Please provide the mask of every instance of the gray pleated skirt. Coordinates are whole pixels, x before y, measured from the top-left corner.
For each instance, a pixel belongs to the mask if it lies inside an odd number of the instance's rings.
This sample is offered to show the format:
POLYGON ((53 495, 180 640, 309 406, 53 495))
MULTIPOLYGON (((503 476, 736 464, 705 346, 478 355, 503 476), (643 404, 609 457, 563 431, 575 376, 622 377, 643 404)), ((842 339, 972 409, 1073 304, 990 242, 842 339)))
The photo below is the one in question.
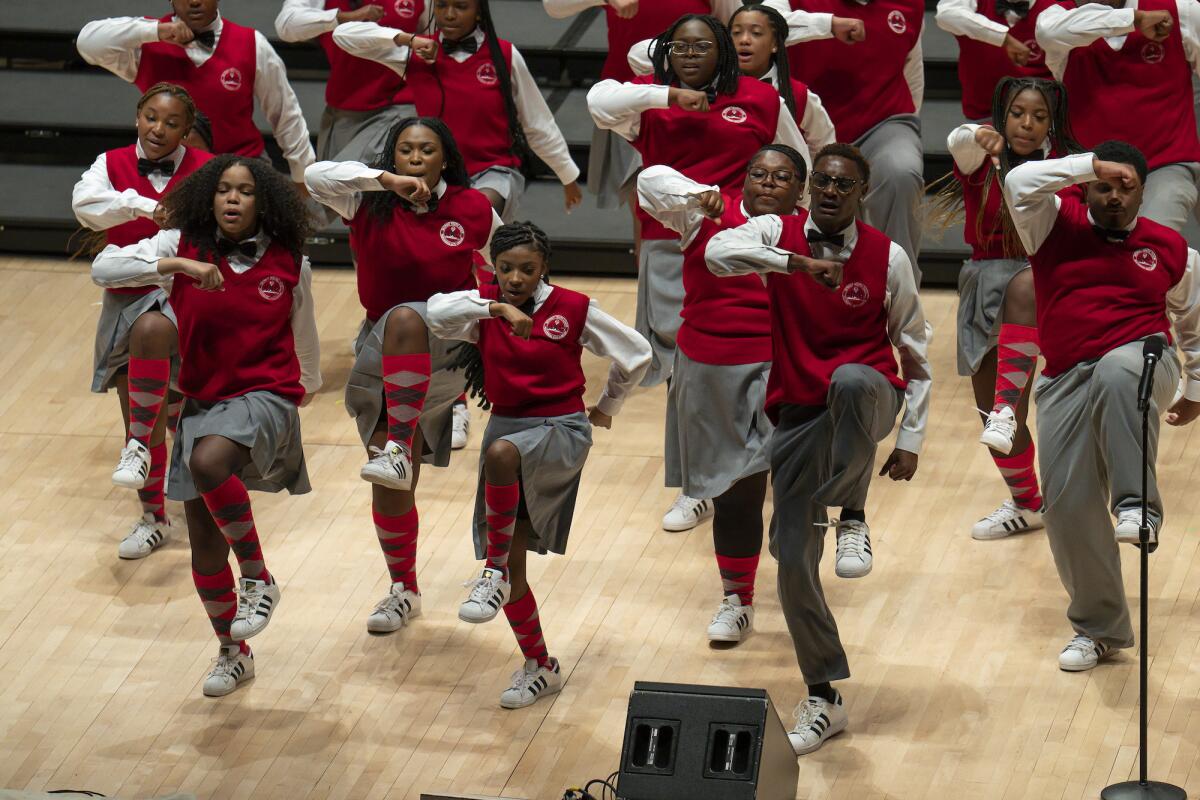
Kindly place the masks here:
POLYGON ((502 166, 492 166, 470 177, 470 186, 476 190, 489 189, 500 195, 505 201, 500 217, 504 223, 510 223, 515 219, 526 183, 524 176, 517 170, 502 166))
MULTIPOLYGON (((116 385, 116 376, 127 367, 129 360, 129 336, 133 325, 142 314, 151 311, 160 311, 177 327, 177 321, 166 292, 159 288, 149 293, 142 295, 104 291, 101 312, 98 322, 94 347, 93 378, 90 391, 98 393, 105 393, 116 385)), ((172 377, 178 374, 179 360, 177 355, 172 360, 172 377)))
MULTIPOLYGON (((395 308, 404 307, 412 309, 427 321, 426 302, 403 303, 388 311, 373 325, 365 319, 355 342, 355 362, 347 380, 345 403, 348 413, 355 419, 364 447, 368 444, 385 409, 382 372, 383 337, 387 319, 395 308)), ((425 402, 418 422, 424 442, 422 462, 441 467, 449 465, 452 428, 452 406, 464 390, 465 380, 461 371, 451 371, 447 368, 454 362, 454 356, 447 351, 456 343, 438 338, 430 332, 431 377, 425 402)))
POLYGON ((527 550, 565 554, 576 501, 581 472, 592 444, 591 426, 585 413, 579 412, 563 416, 523 418, 492 416, 485 430, 481 447, 478 484, 473 523, 473 538, 477 559, 483 559, 486 553, 487 533, 484 490, 485 482, 484 463, 489 446, 500 438, 511 442, 521 454, 521 506, 517 516, 529 519, 531 530, 527 550))
POLYGON ((641 155, 628 141, 611 130, 594 128, 589 155, 587 186, 589 191, 597 197, 597 207, 603 209, 616 208, 630 199, 634 190, 633 181, 642 165, 641 155))
POLYGON ((683 494, 696 498, 714 498, 724 494, 737 480, 769 470, 769 446, 774 430, 764 410, 770 362, 739 365, 713 365, 691 360, 680 350, 676 350, 673 374, 668 396, 666 453, 666 486, 681 488, 683 494))
POLYGON ((322 116, 317 141, 316 158, 321 161, 346 161, 351 160, 369 164, 381 153, 389 133, 398 122, 408 117, 417 117, 416 107, 410 103, 366 111, 349 111, 326 106, 322 116))
POLYGON ((977 372, 984 357, 997 343, 1006 291, 1013 277, 1031 266, 1025 259, 1003 259, 975 260, 966 260, 959 274, 958 289, 959 293, 957 351, 957 367, 959 376, 971 376, 977 372))
POLYGON ((678 240, 643 240, 640 249, 635 320, 635 329, 652 345, 652 362, 640 385, 644 387, 655 386, 669 379, 673 368, 676 337, 682 321, 681 314, 684 297, 682 275, 684 258, 678 240))
POLYGON ((287 490, 291 495, 311 492, 303 448, 298 409, 294 403, 270 392, 256 391, 208 405, 190 398, 185 398, 172 451, 166 493, 168 498, 179 501, 193 500, 200 496, 190 473, 189 462, 196 442, 207 436, 221 436, 249 448, 252 460, 238 475, 248 489, 269 492, 287 490))

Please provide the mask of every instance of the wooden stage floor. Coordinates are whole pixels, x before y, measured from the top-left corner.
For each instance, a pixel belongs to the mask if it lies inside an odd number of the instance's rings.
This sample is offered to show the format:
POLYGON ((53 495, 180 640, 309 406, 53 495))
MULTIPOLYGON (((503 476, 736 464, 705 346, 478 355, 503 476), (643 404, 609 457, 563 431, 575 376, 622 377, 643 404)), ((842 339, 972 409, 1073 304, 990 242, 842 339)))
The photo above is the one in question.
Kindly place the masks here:
MULTIPOLYGON (((455 617, 464 581, 475 571, 468 535, 483 414, 476 410, 470 445, 447 469, 422 474, 419 567, 425 614, 410 628, 386 638, 368 637, 363 620, 387 586, 359 468, 364 456, 341 399, 360 311, 351 272, 320 272, 316 281, 325 388, 301 414, 314 492, 302 497, 255 495, 255 510, 269 564, 283 585, 283 604, 269 631, 255 641, 258 677, 231 696, 212 701, 199 693, 216 645, 191 583, 185 534, 143 562, 119 562, 115 547, 135 515, 135 498, 108 481, 122 441, 117 399, 87 393, 99 296, 81 264, 7 257, 0 266, 0 788, 43 790, 73 788, 138 799, 182 790, 204 798, 411 798, 433 790, 555 800, 568 787, 617 769, 628 692, 636 679, 766 687, 786 716, 804 693, 776 596, 774 564, 763 558, 756 633, 734 651, 710 650, 703 632, 720 596, 708 525, 686 534, 665 534, 657 523, 675 493, 662 487, 662 388, 635 396, 610 431, 599 431, 583 481, 569 556, 533 559, 531 571, 548 642, 568 678, 562 694, 522 711, 503 711, 496 701, 520 658, 505 622, 469 627, 455 617)), ((1062 592, 1042 532, 984 544, 969 539, 969 526, 1005 498, 1004 486, 980 444, 969 385, 954 374, 954 295, 932 290, 924 298, 935 332, 933 412, 918 476, 910 485, 876 481, 867 507, 875 538, 875 571, 863 581, 840 581, 826 562, 828 587, 855 673, 843 686, 851 728, 800 763, 799 798, 1092 799, 1106 783, 1136 775, 1137 657, 1129 651, 1087 674, 1060 673, 1055 657, 1070 635, 1062 592)), ((1164 545, 1153 558, 1152 773, 1200 795, 1200 512, 1195 427, 1164 432, 1160 463, 1168 511, 1164 545)), ((624 320, 634 318, 634 284, 630 280, 572 279, 562 283, 587 292, 624 320)), ((590 397, 598 393, 604 365, 589 356, 590 397)), ((1136 590, 1136 551, 1125 549, 1127 588, 1136 590)))

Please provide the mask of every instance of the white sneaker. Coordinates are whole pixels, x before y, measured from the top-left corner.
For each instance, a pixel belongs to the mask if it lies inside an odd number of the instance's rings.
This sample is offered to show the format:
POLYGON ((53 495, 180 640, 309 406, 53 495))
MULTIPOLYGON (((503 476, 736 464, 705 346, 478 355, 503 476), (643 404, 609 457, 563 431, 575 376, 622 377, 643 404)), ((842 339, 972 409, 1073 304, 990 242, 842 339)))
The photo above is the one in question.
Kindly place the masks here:
POLYGON ((138 559, 146 557, 154 550, 165 544, 169 540, 170 521, 157 522, 153 514, 147 513, 133 525, 131 532, 120 542, 118 549, 119 559, 138 559))
POLYGON ((847 727, 848 719, 841 695, 837 694, 835 701, 831 702, 819 697, 811 696, 798 705, 794 713, 796 724, 788 734, 789 740, 796 754, 801 756, 818 750, 824 742, 847 727))
POLYGON ((112 481, 115 486, 131 489, 143 489, 150 470, 151 462, 150 452, 145 446, 135 439, 130 439, 121 452, 118 464, 112 474, 112 481))
POLYGON ((1075 672, 1090 670, 1097 665, 1098 661, 1110 652, 1111 648, 1101 643, 1097 643, 1089 637, 1082 635, 1076 635, 1061 652, 1058 659, 1061 670, 1075 672))
POLYGON ((406 589, 402 584, 393 584, 387 596, 379 602, 367 620, 367 628, 370 633, 381 634, 396 632, 421 614, 421 595, 406 589))
POLYGON ((733 594, 724 597, 707 630, 707 634, 710 641, 719 642, 740 642, 753 631, 754 606, 742 606, 739 595, 733 594))
POLYGON ((979 439, 980 443, 985 445, 995 451, 1005 455, 1009 454, 1013 446, 1017 425, 1013 409, 1007 406, 1003 406, 998 410, 994 410, 988 414, 984 430, 979 439))
POLYGON ((1005 501, 995 510, 974 524, 971 533, 973 539, 980 540, 991 540, 1003 538, 1013 534, 1044 528, 1041 511, 1026 509, 1019 506, 1011 499, 1005 501))
POLYGON ((463 586, 471 589, 468 599, 461 604, 458 614, 461 621, 472 623, 483 623, 492 620, 503 606, 507 604, 511 594, 511 585, 500 570, 485 567, 479 577, 465 583, 463 586))
POLYGON ((244 641, 262 632, 267 626, 279 602, 281 595, 277 582, 272 578, 270 582, 242 577, 239 583, 238 600, 236 614, 230 629, 230 637, 239 641, 244 641))
POLYGON ((541 698, 559 692, 562 684, 559 664, 556 659, 552 659, 548 667, 539 667, 535 659, 527 659, 523 668, 512 675, 512 685, 500 695, 500 706, 507 709, 517 709, 529 706, 541 698))
POLYGON ((219 655, 212 669, 204 681, 202 691, 205 696, 218 697, 230 694, 243 682, 253 677, 255 673, 254 661, 252 652, 242 653, 238 645, 221 646, 219 655))
MULTIPOLYGON (((1120 511, 1118 517, 1118 522, 1115 529, 1116 541, 1119 543, 1140 544, 1140 529, 1142 516, 1140 508, 1137 509, 1128 509, 1120 511)), ((1148 544, 1157 544, 1157 527, 1149 520, 1149 529, 1148 544)))
POLYGON ((714 512, 713 502, 709 499, 695 499, 681 493, 673 503, 662 519, 662 526, 664 530, 672 532, 681 532, 690 530, 702 522, 712 517, 714 512))
POLYGON ((407 450, 401 444, 389 440, 383 449, 372 446, 369 449, 371 456, 369 460, 360 470, 360 477, 365 480, 394 490, 407 491, 411 488, 412 469, 411 458, 407 450))
POLYGON ((835 520, 837 542, 836 549, 835 572, 839 578, 859 578, 870 574, 873 564, 873 560, 869 535, 869 528, 866 523, 856 520, 835 520))
POLYGON ((466 404, 457 403, 452 406, 452 425, 451 450, 463 449, 467 446, 470 424, 470 412, 466 404))

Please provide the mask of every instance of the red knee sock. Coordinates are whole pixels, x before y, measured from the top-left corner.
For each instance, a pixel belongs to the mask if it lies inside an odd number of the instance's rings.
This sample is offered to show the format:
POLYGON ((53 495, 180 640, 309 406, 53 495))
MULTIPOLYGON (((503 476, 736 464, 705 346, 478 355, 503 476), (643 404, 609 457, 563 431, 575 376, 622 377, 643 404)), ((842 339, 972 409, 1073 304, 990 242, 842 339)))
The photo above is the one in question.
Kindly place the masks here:
POLYGON ((1026 509, 1040 510, 1043 504, 1035 468, 1035 445, 1031 442, 1028 448, 1022 453, 1006 456, 993 455, 993 459, 1009 487, 1016 505, 1026 509))
POLYGON ((130 437, 148 448, 151 434, 160 413, 167 390, 170 376, 170 361, 166 359, 140 359, 131 357, 128 366, 129 423, 130 437))
POLYGON ((204 502, 229 544, 237 559, 242 577, 270 582, 270 575, 266 568, 263 554, 253 518, 249 495, 242 481, 235 475, 231 475, 224 483, 209 492, 202 493, 204 502))
POLYGON ((504 611, 517 639, 520 650, 526 659, 534 659, 540 667, 548 666, 551 660, 548 654, 542 633, 536 600, 531 588, 519 599, 511 601, 504 607, 504 611))
POLYGON ((997 351, 997 365, 994 404, 994 410, 1006 405, 1016 410, 1035 368, 1040 351, 1037 328, 1021 325, 1005 323, 1000 327, 997 351))
POLYGON ((224 646, 239 644, 243 654, 249 650, 245 642, 236 642, 230 636, 230 627, 235 616, 237 601, 234 578, 231 568, 227 563, 221 571, 213 575, 203 575, 193 569, 192 574, 195 586, 219 641, 224 646))
POLYGON ((411 454, 413 438, 429 385, 431 369, 431 356, 427 353, 396 355, 382 355, 383 380, 387 414, 388 438, 405 446, 411 454))
POLYGON ((716 558, 720 573, 725 597, 734 594, 739 596, 740 601, 743 606, 751 606, 753 602, 756 573, 759 562, 759 554, 740 558, 727 556, 717 553, 716 558))
POLYGON ((502 572, 508 578, 508 562, 520 498, 520 484, 496 485, 485 482, 485 509, 487 528, 487 542, 486 555, 487 565, 502 572))
POLYGON ((164 442, 150 447, 151 462, 149 472, 145 483, 142 489, 138 490, 138 496, 142 506, 143 514, 152 514, 156 521, 163 523, 166 519, 165 510, 164 481, 167 463, 167 449, 164 442))
POLYGON ((407 589, 415 593, 419 593, 415 568, 419 523, 417 508, 414 506, 409 512, 396 516, 387 516, 373 508, 372 512, 377 534, 393 584, 401 584, 407 589))

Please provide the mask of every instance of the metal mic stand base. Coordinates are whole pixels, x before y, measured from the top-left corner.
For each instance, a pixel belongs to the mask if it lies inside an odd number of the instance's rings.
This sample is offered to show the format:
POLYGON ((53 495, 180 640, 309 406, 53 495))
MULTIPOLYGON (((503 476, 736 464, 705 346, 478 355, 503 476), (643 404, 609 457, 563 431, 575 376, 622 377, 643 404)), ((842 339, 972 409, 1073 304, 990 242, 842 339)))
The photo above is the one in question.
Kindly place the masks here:
POLYGON ((1137 781, 1129 781, 1108 786, 1101 793, 1102 800, 1186 800, 1187 794, 1182 788, 1166 783, 1155 781, 1148 781, 1144 783, 1137 781))

